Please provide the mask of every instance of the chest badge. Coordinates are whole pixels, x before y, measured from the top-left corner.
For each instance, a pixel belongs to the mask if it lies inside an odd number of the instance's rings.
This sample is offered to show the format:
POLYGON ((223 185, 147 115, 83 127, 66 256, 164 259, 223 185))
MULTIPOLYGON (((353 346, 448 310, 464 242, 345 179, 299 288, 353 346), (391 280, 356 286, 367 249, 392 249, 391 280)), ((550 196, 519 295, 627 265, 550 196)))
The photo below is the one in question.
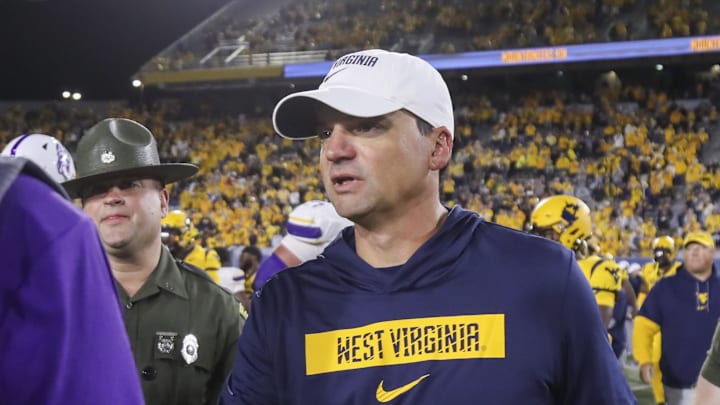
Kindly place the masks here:
POLYGON ((192 334, 187 334, 183 339, 182 347, 181 352, 183 358, 187 364, 192 364, 197 360, 198 356, 198 349, 199 345, 196 336, 192 334))
POLYGON ((160 353, 167 354, 171 353, 174 349, 175 339, 178 334, 171 332, 156 332, 157 338, 157 349, 160 353))

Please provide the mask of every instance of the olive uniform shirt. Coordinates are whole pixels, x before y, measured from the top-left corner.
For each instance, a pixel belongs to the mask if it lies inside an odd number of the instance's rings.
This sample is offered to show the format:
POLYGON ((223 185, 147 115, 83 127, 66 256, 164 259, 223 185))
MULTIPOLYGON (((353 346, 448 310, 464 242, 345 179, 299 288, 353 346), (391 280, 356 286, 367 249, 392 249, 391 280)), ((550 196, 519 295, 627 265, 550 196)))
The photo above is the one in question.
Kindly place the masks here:
POLYGON ((700 373, 703 377, 711 383, 717 386, 720 386, 720 323, 718 323, 712 341, 711 346, 708 352, 700 373))
POLYGON ((202 271, 175 260, 164 245, 158 265, 132 299, 116 281, 116 285, 123 310, 125 325, 140 378, 147 405, 216 404, 221 388, 233 364, 237 343, 244 321, 241 315, 239 306, 230 293, 218 286, 202 271))

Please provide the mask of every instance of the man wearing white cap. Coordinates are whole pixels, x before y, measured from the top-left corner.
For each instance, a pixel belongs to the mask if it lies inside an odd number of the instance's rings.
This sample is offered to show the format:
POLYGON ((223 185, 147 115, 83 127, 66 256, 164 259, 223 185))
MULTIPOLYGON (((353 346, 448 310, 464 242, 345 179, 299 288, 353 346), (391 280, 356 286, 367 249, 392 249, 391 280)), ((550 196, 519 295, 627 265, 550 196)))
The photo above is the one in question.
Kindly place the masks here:
POLYGON ((439 201, 439 172, 449 164, 453 146, 453 109, 449 91, 441 75, 428 63, 412 55, 369 49, 338 58, 318 89, 289 95, 278 103, 273 114, 274 127, 281 136, 293 139, 321 137, 320 168, 325 190, 339 215, 354 222, 320 256, 269 280, 253 301, 253 309, 241 339, 233 371, 223 395, 224 404, 394 404, 557 403, 630 404, 635 402, 614 358, 591 291, 571 252, 554 242, 486 222, 476 214, 458 207, 448 208, 439 201))

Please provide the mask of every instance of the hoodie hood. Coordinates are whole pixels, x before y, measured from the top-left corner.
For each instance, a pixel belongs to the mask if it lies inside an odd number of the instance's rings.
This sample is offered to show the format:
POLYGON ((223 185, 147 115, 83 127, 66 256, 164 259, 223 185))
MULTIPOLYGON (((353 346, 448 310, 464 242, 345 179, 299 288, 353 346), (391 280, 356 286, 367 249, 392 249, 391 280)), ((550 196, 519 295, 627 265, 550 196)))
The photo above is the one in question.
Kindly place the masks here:
POLYGON ((453 265, 472 241, 478 228, 485 221, 475 213, 455 206, 450 212, 442 227, 416 251, 404 265, 387 268, 374 268, 356 254, 354 227, 346 228, 338 239, 326 249, 318 259, 333 268, 332 277, 338 282, 364 291, 382 293, 421 288, 447 277, 448 273, 456 269, 453 265))

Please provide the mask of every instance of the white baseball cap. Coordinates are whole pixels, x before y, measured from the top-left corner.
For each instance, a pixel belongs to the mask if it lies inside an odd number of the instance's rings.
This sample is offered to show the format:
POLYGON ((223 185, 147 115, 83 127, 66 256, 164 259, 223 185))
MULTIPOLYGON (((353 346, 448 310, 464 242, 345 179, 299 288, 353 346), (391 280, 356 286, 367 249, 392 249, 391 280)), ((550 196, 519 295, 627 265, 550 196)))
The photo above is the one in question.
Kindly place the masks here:
POLYGON ((296 139, 305 139, 317 136, 316 109, 321 103, 345 114, 356 117, 376 117, 404 109, 414 114, 434 127, 446 127, 450 134, 454 135, 454 121, 452 101, 446 84, 439 72, 427 62, 420 58, 407 54, 374 49, 356 52, 343 56, 336 60, 317 90, 299 92, 286 96, 275 107, 273 114, 273 124, 277 133, 285 138, 296 139))

